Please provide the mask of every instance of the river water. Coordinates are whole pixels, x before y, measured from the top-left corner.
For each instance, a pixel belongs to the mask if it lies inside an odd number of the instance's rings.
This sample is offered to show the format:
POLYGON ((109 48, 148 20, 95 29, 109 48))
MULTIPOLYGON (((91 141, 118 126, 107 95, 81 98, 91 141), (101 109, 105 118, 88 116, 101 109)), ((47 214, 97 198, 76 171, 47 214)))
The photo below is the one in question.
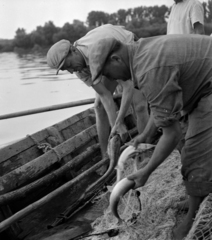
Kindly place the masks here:
MULTIPOLYGON (((38 54, 24 54, 22 55, 14 53, 0 53, 0 115, 22 111, 32 109, 65 103, 95 97, 95 93, 93 89, 88 87, 80 80, 76 76, 69 73, 60 71, 60 75, 55 75, 55 70, 49 68, 46 62, 46 57, 38 54)), ((0 146, 24 137, 28 134, 31 134, 46 127, 50 126, 71 116, 92 106, 94 104, 43 113, 3 120, 0 120, 0 146)))

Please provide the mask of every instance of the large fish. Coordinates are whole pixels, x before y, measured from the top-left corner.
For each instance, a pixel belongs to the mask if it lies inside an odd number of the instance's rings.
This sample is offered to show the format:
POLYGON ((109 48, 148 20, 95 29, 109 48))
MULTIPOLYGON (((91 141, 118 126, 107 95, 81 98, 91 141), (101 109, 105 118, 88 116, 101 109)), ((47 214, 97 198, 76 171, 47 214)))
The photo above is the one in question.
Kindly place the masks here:
POLYGON ((124 173, 124 167, 127 160, 128 159, 135 156, 139 151, 134 148, 136 147, 132 146, 128 146, 122 153, 119 158, 118 161, 116 168, 117 172, 117 177, 116 181, 117 183, 121 180, 124 173))
POLYGON ((135 147, 130 145, 123 151, 118 160, 117 167, 116 165, 117 175, 117 181, 115 182, 119 182, 121 180, 124 173, 124 169, 126 161, 130 158, 134 157, 139 153, 143 152, 147 150, 155 147, 155 145, 143 143, 142 143, 137 146, 136 150, 135 147))
POLYGON ((147 150, 155 147, 155 145, 147 144, 139 144, 136 150, 133 146, 131 146, 127 147, 123 152, 120 157, 118 161, 117 168, 117 182, 115 186, 112 190, 110 197, 110 207, 111 211, 118 220, 121 221, 121 219, 118 213, 118 204, 120 200, 120 198, 126 194, 129 190, 134 188, 135 182, 126 178, 125 178, 121 180, 122 174, 124 170, 124 166, 126 161, 131 157, 132 157, 139 152, 143 152, 147 150))
POLYGON ((107 148, 108 155, 110 159, 110 163, 109 167, 110 171, 111 169, 115 169, 115 167, 117 164, 120 154, 121 142, 121 138, 119 134, 115 135, 110 139, 110 140, 108 144, 108 150, 107 148))

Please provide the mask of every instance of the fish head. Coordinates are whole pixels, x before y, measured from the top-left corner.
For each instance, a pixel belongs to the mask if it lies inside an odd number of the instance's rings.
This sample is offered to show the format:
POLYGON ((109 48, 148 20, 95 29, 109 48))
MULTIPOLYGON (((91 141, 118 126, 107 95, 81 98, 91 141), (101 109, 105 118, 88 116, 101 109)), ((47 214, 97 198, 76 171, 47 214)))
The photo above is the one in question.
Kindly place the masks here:
POLYGON ((117 150, 119 150, 121 146, 121 138, 119 134, 114 135, 110 140, 109 139, 107 150, 108 155, 110 159, 112 158, 115 152, 117 152, 117 150))

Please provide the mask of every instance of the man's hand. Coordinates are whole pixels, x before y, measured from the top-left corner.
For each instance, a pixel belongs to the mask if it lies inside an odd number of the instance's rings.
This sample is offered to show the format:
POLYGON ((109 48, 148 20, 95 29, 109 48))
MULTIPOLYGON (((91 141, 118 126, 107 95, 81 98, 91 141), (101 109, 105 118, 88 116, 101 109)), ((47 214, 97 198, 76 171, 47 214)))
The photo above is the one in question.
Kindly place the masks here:
POLYGON ((131 180, 135 182, 135 184, 133 188, 134 189, 136 189, 140 187, 144 186, 149 177, 149 173, 148 175, 144 168, 141 169, 135 173, 131 174, 132 175, 127 176, 127 179, 131 180))
POLYGON ((133 146, 134 146, 136 150, 137 148, 140 143, 146 143, 146 139, 144 135, 142 134, 139 135, 135 138, 133 142, 133 146))
POLYGON ((128 132, 125 125, 123 124, 115 124, 111 131, 109 139, 113 137, 114 135, 119 134, 123 143, 125 142, 128 136, 128 132))

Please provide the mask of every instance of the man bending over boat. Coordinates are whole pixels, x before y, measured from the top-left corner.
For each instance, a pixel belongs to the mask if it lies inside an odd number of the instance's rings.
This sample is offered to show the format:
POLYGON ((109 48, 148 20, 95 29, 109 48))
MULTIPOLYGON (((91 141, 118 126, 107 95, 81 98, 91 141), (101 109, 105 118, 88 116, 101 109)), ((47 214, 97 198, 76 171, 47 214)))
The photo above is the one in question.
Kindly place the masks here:
MULTIPOLYGON (((132 32, 128 31, 122 26, 114 26, 110 24, 108 24, 98 27, 89 32, 83 37, 76 41, 73 45, 67 40, 62 40, 53 45, 49 50, 47 56, 47 62, 50 67, 57 69, 57 75, 60 70, 68 70, 71 74, 75 73, 87 86, 91 86, 96 92, 95 108, 97 129, 102 155, 104 156, 107 150, 108 139, 110 132, 110 127, 116 126, 117 131, 120 135, 123 141, 125 140, 127 131, 123 123, 123 120, 128 108, 123 108, 123 102, 126 107, 130 105, 129 100, 133 96, 135 111, 137 115, 138 129, 140 133, 144 130, 149 117, 147 107, 147 103, 143 95, 137 93, 139 92, 131 86, 130 81, 110 81, 113 79, 98 75, 94 80, 92 71, 96 71, 96 67, 94 63, 90 61, 90 55, 92 52, 91 48, 95 47, 95 42, 101 39, 110 38, 114 38, 122 42, 127 43, 135 42, 134 41, 136 37, 132 32), (116 114, 115 104, 112 96, 118 84, 117 82, 119 82, 123 88, 122 101, 118 117, 116 114)), ((96 62, 101 61, 102 56, 98 56, 101 58, 96 62)))
POLYGON ((114 80, 119 79, 126 81, 130 78, 134 86, 138 87, 145 95, 150 106, 151 112, 151 116, 143 133, 136 138, 134 144, 136 148, 139 143, 145 143, 147 138, 154 132, 156 127, 162 128, 163 133, 157 144, 151 159, 145 167, 127 177, 131 187, 135 189, 139 187, 144 186, 151 173, 165 160, 174 149, 181 137, 181 129, 179 121, 181 114, 188 114, 188 128, 185 139, 185 144, 181 153, 182 167, 181 171, 186 189, 189 196, 189 210, 183 222, 173 232, 174 240, 182 240, 188 233, 193 223, 194 218, 202 200, 212 191, 212 111, 212 38, 207 36, 199 35, 165 35, 167 36, 152 37, 139 40, 135 43, 127 45, 119 42, 114 39, 107 39, 99 41, 96 45, 97 52, 93 52, 93 59, 98 59, 98 55, 103 47, 105 59, 100 62, 99 71, 104 75, 114 80))

